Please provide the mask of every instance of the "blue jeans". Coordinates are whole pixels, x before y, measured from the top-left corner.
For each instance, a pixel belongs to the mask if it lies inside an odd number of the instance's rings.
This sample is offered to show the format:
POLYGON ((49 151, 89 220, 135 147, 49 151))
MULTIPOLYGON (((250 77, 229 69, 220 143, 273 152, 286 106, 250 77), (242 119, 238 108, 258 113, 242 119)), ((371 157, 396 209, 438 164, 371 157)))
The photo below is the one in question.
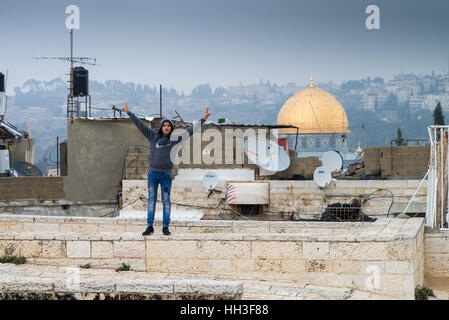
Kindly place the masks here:
POLYGON ((162 172, 149 170, 148 175, 147 185, 148 189, 148 204, 147 209, 148 213, 147 218, 147 222, 148 226, 153 226, 156 205, 158 185, 161 184, 161 195, 163 206, 163 227, 168 227, 170 222, 170 211, 171 209, 170 196, 172 181, 172 172, 162 172))

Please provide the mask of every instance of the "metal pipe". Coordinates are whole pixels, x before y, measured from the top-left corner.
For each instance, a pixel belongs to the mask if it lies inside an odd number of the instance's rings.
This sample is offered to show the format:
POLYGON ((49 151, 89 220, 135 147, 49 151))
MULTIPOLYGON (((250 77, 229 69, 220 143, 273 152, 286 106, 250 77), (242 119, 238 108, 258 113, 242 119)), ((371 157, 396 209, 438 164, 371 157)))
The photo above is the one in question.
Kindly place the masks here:
POLYGON ((57 169, 57 176, 59 176, 59 138, 57 135, 56 149, 57 147, 57 157, 56 161, 57 169))
POLYGON ((160 116, 162 119, 162 84, 160 84, 160 116))

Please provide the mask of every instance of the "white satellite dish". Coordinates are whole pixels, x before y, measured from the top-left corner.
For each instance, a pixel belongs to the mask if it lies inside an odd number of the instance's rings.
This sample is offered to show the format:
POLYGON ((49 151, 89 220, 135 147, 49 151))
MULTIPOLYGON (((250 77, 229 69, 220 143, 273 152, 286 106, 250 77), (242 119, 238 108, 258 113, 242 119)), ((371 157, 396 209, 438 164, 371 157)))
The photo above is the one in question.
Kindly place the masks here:
POLYGON ((248 138, 245 142, 244 146, 244 150, 248 158, 254 163, 266 170, 274 172, 282 171, 288 168, 290 164, 290 159, 286 151, 276 142, 271 140, 263 139, 248 138))
POLYGON ((322 160, 322 165, 330 170, 331 172, 341 170, 343 166, 343 159, 340 153, 336 151, 328 151, 323 155, 322 160))
POLYGON ((329 185, 332 180, 332 177, 330 169, 326 167, 322 166, 315 169, 313 177, 314 182, 320 187, 323 188, 329 185))
POLYGON ((218 185, 218 177, 216 173, 211 171, 209 171, 204 174, 202 181, 203 184, 207 189, 212 190, 218 185))

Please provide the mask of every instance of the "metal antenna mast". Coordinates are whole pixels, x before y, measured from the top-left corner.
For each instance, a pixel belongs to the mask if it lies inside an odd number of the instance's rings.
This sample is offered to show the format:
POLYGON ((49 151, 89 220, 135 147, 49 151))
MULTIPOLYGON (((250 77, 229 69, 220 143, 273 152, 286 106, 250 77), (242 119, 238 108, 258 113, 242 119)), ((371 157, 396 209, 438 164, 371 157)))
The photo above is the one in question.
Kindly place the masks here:
MULTIPOLYGON (((70 91, 67 97, 67 118, 74 118, 75 109, 75 105, 78 103, 75 99, 74 90, 74 81, 73 76, 74 64, 87 65, 91 65, 96 66, 96 59, 87 57, 73 57, 73 29, 70 29, 70 57, 36 57, 36 59, 43 60, 55 60, 70 61, 70 78, 69 82, 70 86, 70 91)), ((86 95, 86 111, 86 115, 91 116, 91 109, 90 105, 91 103, 90 99, 90 95, 86 95), (87 103, 89 106, 89 112, 87 112, 87 103)))

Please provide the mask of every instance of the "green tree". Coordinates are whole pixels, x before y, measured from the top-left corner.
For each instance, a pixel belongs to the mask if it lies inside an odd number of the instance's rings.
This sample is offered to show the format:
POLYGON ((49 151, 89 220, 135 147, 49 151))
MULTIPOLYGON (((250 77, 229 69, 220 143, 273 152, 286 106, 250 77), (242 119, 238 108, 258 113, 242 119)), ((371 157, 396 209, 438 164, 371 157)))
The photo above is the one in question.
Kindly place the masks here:
POLYGON ((434 110, 433 115, 434 121, 434 125, 445 125, 445 122, 440 102, 438 102, 436 107, 434 110))
POLYGON ((397 145, 400 146, 405 146, 406 144, 406 143, 402 136, 402 132, 400 128, 398 128, 397 131, 397 145))

